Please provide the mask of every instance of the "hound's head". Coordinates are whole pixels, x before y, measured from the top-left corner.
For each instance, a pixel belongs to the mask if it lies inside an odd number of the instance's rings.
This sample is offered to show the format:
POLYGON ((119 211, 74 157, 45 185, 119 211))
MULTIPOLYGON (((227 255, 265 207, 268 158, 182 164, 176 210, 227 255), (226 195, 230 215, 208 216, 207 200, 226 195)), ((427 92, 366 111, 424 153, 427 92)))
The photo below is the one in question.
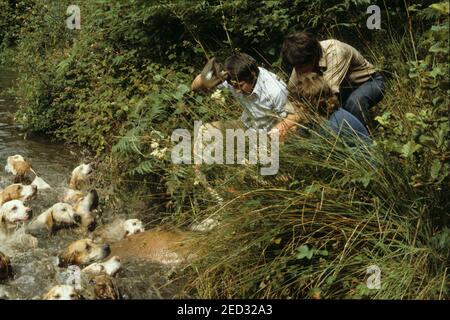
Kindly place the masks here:
POLYGON ((126 236, 129 236, 140 232, 144 232, 145 230, 143 226, 143 222, 138 219, 129 219, 124 222, 125 232, 126 236))
POLYGON ((26 221, 30 219, 32 212, 31 208, 27 207, 19 200, 13 200, 3 204, 0 208, 0 223, 2 222, 8 224, 15 224, 22 221, 26 221))
POLYGON ((114 256, 105 262, 101 263, 94 263, 88 266, 82 270, 82 272, 87 273, 98 275, 101 274, 106 274, 110 276, 113 276, 120 270, 121 266, 120 258, 118 256, 114 256))
POLYGON ((26 174, 30 169, 31 168, 30 164, 26 161, 25 160, 23 156, 19 155, 15 155, 13 156, 9 156, 7 159, 7 163, 5 167, 5 171, 8 172, 13 173, 11 174, 22 176, 26 174))
POLYGON ((94 211, 98 206, 99 199, 97 191, 93 189, 84 196, 82 197, 75 203, 74 208, 76 214, 80 215, 81 219, 81 224, 80 222, 81 227, 86 229, 89 231, 93 231, 96 226, 96 220, 95 222, 96 215, 94 211))
POLYGON ((37 187, 34 185, 12 184, 5 188, 0 194, 0 204, 6 203, 7 202, 11 200, 20 200, 25 201, 30 199, 34 197, 37 193, 37 187))
POLYGON ((89 282, 94 287, 95 299, 100 300, 116 300, 121 298, 120 290, 118 288, 115 284, 113 278, 105 274, 100 274, 102 275, 97 275, 92 277, 89 282))
POLYGON ((71 178, 69 184, 69 188, 73 189, 77 189, 78 185, 82 182, 87 180, 90 175, 93 171, 93 168, 91 164, 82 164, 78 166, 72 171, 71 178))
POLYGON ((107 257, 110 253, 110 249, 109 245, 96 244, 90 239, 82 239, 74 242, 67 247, 64 252, 59 255, 59 267, 66 267, 69 265, 75 265, 82 266, 90 264, 103 259, 107 257))
POLYGON ((57 285, 52 288, 44 295, 43 299, 46 300, 77 300, 81 298, 73 286, 69 285, 57 285))
POLYGON ((31 230, 36 230, 46 228, 52 231, 56 231, 61 228, 70 227, 80 224, 82 219, 80 215, 76 214, 74 209, 70 204, 62 203, 55 203, 52 207, 48 209, 37 217, 35 221, 32 222, 28 229, 31 230))

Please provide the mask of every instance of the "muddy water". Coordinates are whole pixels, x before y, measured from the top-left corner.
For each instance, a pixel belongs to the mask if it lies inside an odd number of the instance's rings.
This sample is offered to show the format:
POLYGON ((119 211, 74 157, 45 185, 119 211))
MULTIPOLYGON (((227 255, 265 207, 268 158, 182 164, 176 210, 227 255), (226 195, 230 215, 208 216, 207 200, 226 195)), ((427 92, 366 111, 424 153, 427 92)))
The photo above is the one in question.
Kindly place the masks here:
MULTIPOLYGON (((89 160, 86 153, 79 149, 69 148, 63 144, 51 142, 49 139, 26 136, 18 125, 14 123, 13 115, 17 108, 13 99, 5 94, 5 90, 12 85, 15 77, 14 73, 0 68, 0 189, 12 183, 12 177, 3 170, 8 155, 21 154, 32 163, 34 169, 53 189, 41 191, 36 198, 28 203, 36 216, 60 200, 72 169, 83 161, 89 160)), ((57 256, 67 245, 81 237, 72 232, 62 232, 55 235, 43 234, 38 237, 39 243, 36 249, 17 250, 6 247, 4 243, 0 243, 0 250, 10 257, 15 274, 13 279, 5 283, 0 283, 0 298, 17 299, 38 299, 54 285, 65 283, 68 274, 67 270, 57 267, 57 256)), ((172 269, 167 268, 141 261, 133 261, 122 264, 122 270, 115 276, 115 281, 124 299, 153 299, 178 297, 180 293, 180 284, 172 269)), ((116 216, 115 212, 100 208, 102 212, 101 222, 112 221, 116 216)), ((101 190, 98 190, 101 198, 101 190)))

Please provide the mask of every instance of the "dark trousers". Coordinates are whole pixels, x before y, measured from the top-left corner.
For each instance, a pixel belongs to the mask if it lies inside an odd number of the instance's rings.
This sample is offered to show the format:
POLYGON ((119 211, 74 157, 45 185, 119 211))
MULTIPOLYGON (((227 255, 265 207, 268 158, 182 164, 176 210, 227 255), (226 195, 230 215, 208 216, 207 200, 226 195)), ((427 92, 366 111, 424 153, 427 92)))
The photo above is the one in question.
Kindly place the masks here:
POLYGON ((378 71, 372 75, 371 79, 362 84, 357 87, 345 87, 341 89, 341 99, 343 108, 358 118, 361 122, 367 126, 370 122, 369 109, 382 100, 385 87, 384 77, 378 71))

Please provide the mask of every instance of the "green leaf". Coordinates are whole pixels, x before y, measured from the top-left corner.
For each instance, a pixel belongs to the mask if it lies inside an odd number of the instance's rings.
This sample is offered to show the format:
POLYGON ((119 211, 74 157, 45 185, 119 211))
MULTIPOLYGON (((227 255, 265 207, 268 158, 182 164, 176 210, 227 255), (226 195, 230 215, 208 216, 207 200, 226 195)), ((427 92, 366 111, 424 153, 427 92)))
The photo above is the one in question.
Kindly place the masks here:
POLYGON ((372 173, 366 171, 362 177, 356 180, 362 183, 365 188, 369 185, 372 179, 372 173))
POLYGON ((425 146, 431 147, 435 146, 435 138, 432 137, 427 135, 421 135, 419 138, 420 145, 421 144, 425 146))
POLYGON ((309 260, 312 258, 314 250, 309 248, 307 245, 302 245, 297 249, 298 251, 298 253, 295 258, 300 260, 306 258, 309 260))
POLYGON ((162 76, 158 74, 154 76, 153 75, 153 80, 157 83, 161 81, 162 80, 162 76))
POLYGON ((309 194, 313 194, 321 190, 320 186, 317 184, 313 183, 313 184, 305 188, 305 193, 309 194))
POLYGON ((384 115, 378 116, 374 119, 379 122, 382 126, 387 126, 389 124, 389 120, 391 116, 391 112, 386 112, 382 114, 384 115))
POLYGON ((430 46, 429 52, 436 53, 440 53, 438 52, 444 53, 448 53, 449 51, 449 50, 448 46, 441 46, 441 42, 440 41, 436 43, 431 47, 430 46))
POLYGON ((432 68, 434 69, 429 73, 431 77, 435 78, 440 75, 445 75, 444 69, 443 71, 440 67, 434 67, 436 68, 432 68))
POLYGON ((332 285, 335 281, 337 277, 335 275, 331 275, 333 276, 328 277, 325 282, 326 282, 327 285, 332 285))
POLYGON ((435 3, 429 6, 432 8, 438 11, 442 14, 444 14, 448 15, 449 13, 449 3, 447 2, 443 2, 439 3, 435 3))
POLYGON ((406 113, 405 116, 406 119, 411 122, 415 121, 417 118, 417 116, 413 113, 406 113))
POLYGON ((437 97, 432 100, 433 105, 435 105, 435 106, 439 104, 444 100, 443 97, 439 96, 441 97, 437 97))
POLYGON ((410 141, 404 145, 403 146, 401 152, 402 156, 406 158, 408 158, 411 156, 422 147, 420 144, 416 144, 415 142, 411 141, 410 141))
POLYGON ((190 91, 189 87, 187 86, 188 85, 182 84, 178 86, 177 90, 173 95, 173 97, 177 100, 181 100, 183 96, 186 92, 190 91))
POLYGON ((436 180, 436 179, 438 176, 442 166, 441 162, 437 159, 435 159, 432 164, 431 167, 431 176, 432 180, 436 180))
POLYGON ((318 254, 322 256, 328 256, 329 254, 327 250, 320 250, 316 252, 318 253, 318 254))

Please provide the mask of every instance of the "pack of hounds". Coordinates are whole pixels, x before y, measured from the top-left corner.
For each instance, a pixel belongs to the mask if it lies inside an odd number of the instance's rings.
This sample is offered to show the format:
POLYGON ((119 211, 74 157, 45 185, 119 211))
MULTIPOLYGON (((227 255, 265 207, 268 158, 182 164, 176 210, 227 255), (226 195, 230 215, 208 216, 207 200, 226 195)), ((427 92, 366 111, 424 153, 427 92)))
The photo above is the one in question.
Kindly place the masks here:
MULTIPOLYGON (((86 185, 93 171, 92 164, 81 164, 72 171, 69 183, 59 202, 33 218, 31 204, 39 191, 51 188, 44 180, 37 175, 30 164, 20 155, 15 155, 7 158, 5 171, 14 175, 14 183, 8 186, 0 192, 0 243, 11 248, 36 248, 39 244, 39 235, 46 232, 55 235, 62 229, 68 229, 78 235, 80 239, 72 243, 58 255, 58 267, 63 268, 70 268, 78 266, 84 279, 88 279, 87 284, 92 295, 87 295, 88 298, 101 299, 116 299, 121 297, 111 278, 122 268, 119 256, 114 256, 103 262, 111 253, 110 244, 121 240, 128 236, 145 231, 142 222, 137 219, 117 219, 109 224, 96 227, 96 220, 99 198, 96 190, 83 191, 81 187, 86 185)), ((72 284, 56 285, 41 297, 49 300, 60 299, 72 299, 86 298, 72 284)), ((14 277, 14 270, 9 258, 0 251, 0 282, 4 282, 14 277)))

